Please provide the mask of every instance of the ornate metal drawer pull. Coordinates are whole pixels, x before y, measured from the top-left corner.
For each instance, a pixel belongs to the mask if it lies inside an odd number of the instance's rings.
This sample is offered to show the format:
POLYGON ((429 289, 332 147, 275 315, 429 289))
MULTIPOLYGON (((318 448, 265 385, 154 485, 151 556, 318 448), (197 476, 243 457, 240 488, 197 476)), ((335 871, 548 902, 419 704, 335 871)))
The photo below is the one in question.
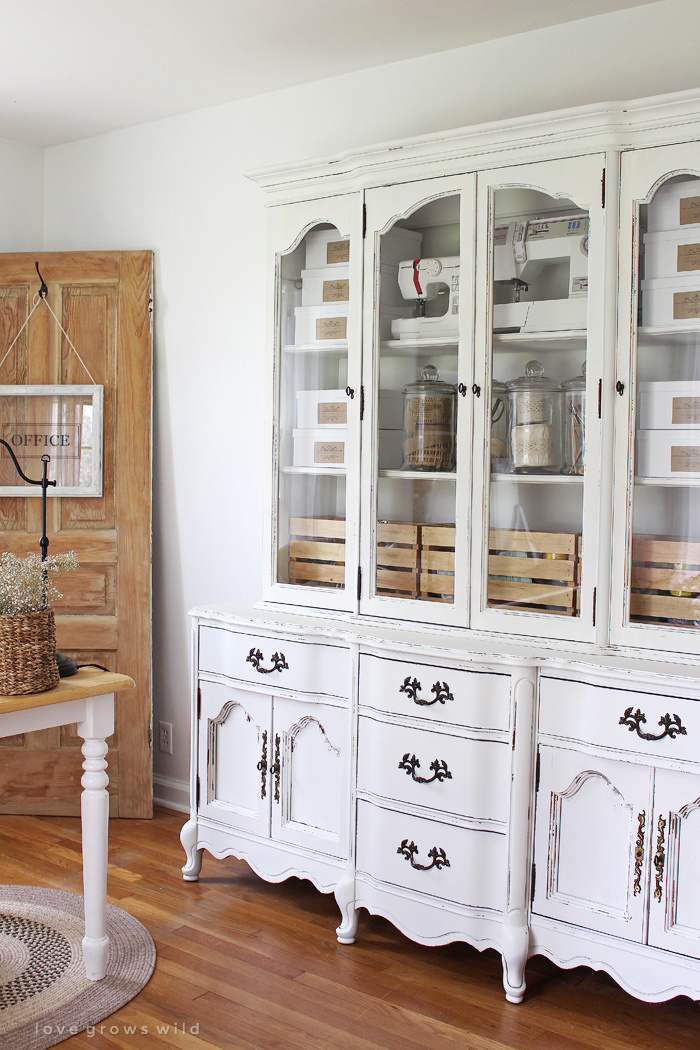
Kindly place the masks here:
POLYGON ((665 848, 664 850, 666 819, 660 815, 658 822, 658 834, 656 846, 656 852, 653 859, 654 866, 656 870, 654 896, 660 903, 662 899, 662 885, 664 872, 665 858, 665 848))
POLYGON ((644 855, 644 842, 645 810, 638 814, 638 829, 635 847, 634 856, 635 861, 634 866, 634 876, 633 891, 634 895, 638 895, 641 891, 641 877, 644 855))
POLYGON ((268 768, 267 761, 267 731, 263 731, 262 738, 262 752, 261 759, 257 764, 257 768, 261 773, 261 798, 265 798, 266 794, 267 772, 268 768))
POLYGON ((633 707, 628 707, 619 720, 619 724, 628 726, 630 732, 636 731, 637 735, 642 739, 650 741, 662 740, 667 734, 672 740, 678 735, 688 735, 678 715, 667 713, 661 717, 658 724, 664 730, 659 734, 654 734, 641 731, 640 725, 646 723, 646 718, 639 708, 633 712, 633 707))
POLYGON ((434 867, 439 870, 445 867, 449 867, 450 863, 443 849, 435 846, 428 851, 428 857, 432 859, 430 865, 423 865, 415 861, 414 857, 419 851, 417 846, 412 840, 409 844, 408 839, 404 839, 397 851, 398 854, 402 854, 406 860, 408 860, 413 868, 417 870, 428 871, 434 867))
POLYGON ((431 692, 435 694, 433 700, 428 700, 418 697, 417 693, 422 688, 420 682, 415 678, 411 679, 408 675, 400 688, 398 692, 405 692, 417 705, 424 706, 430 706, 438 702, 443 703, 447 700, 453 701, 454 697, 450 691, 447 683, 436 682, 431 688, 431 692))
POLYGON ((280 777, 281 773, 280 752, 280 737, 277 733, 275 736, 275 746, 274 761, 270 768, 270 772, 274 777, 274 799, 278 804, 280 800, 280 777))
POLYGON ((437 780, 441 782, 447 779, 451 779, 452 775, 445 761, 436 759, 432 762, 429 768, 433 772, 433 776, 429 778, 424 778, 416 774, 416 769, 420 768, 420 760, 414 755, 409 756, 407 752, 403 757, 398 766, 399 769, 404 769, 409 776, 417 783, 424 784, 428 784, 437 780))
POLYGON ((258 673, 267 674, 277 671, 282 671, 289 668, 283 653, 275 653, 271 656, 273 667, 265 668, 260 665, 264 657, 262 652, 258 649, 251 648, 250 652, 246 658, 246 662, 252 663, 258 673))

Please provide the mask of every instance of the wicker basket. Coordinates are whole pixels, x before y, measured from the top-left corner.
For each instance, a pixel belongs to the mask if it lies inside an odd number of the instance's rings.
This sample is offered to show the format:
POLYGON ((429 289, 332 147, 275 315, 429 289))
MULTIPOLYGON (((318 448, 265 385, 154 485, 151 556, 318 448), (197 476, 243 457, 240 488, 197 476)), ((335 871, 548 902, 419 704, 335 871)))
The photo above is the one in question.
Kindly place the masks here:
POLYGON ((24 614, 0 615, 0 694, 12 695, 42 692, 55 686, 60 681, 56 659, 56 646, 55 623, 53 609, 49 609, 24 614))

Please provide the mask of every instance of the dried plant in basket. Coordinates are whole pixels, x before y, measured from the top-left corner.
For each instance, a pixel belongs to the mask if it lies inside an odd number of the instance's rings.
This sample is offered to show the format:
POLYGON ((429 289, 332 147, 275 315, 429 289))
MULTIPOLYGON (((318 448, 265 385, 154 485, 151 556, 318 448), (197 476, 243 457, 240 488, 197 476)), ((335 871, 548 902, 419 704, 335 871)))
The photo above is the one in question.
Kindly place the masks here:
POLYGON ((59 680, 56 654, 55 621, 50 602, 62 596, 52 581, 56 575, 79 568, 75 552, 49 556, 42 562, 38 554, 30 554, 23 558, 4 551, 0 556, 0 694, 10 695, 39 692, 53 687, 59 680))

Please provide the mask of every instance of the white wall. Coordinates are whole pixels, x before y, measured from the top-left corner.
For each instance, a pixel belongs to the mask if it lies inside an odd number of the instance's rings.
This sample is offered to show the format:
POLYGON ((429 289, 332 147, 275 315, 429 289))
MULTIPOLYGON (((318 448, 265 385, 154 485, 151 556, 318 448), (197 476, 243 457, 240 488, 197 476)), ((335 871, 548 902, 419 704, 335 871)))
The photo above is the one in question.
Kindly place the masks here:
POLYGON ((0 252, 38 251, 43 248, 44 225, 44 149, 0 138, 0 252))
POLYGON ((254 599, 260 594, 261 559, 263 409, 262 366, 264 353, 265 221, 262 192, 243 176, 247 169, 330 153, 385 140, 573 105, 616 100, 698 87, 696 0, 665 0, 657 4, 344 76, 129 129, 46 151, 45 249, 152 249, 156 256, 154 494, 154 718, 173 722, 174 756, 155 755, 156 795, 174 798, 188 771, 189 631, 186 611, 197 602, 254 599))

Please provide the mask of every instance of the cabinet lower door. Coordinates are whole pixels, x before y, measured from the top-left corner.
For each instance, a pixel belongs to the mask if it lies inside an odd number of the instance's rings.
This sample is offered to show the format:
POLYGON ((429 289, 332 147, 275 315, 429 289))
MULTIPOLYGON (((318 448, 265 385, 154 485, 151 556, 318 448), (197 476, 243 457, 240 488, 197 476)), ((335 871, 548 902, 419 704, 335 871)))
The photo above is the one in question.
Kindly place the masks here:
POLYGON ((535 845, 536 872, 533 911, 538 914, 636 941, 642 941, 646 898, 645 890, 649 861, 652 773, 649 767, 591 757, 574 751, 543 746, 540 750, 540 780, 537 798, 535 845))
POLYGON ((655 946, 696 957, 700 955, 700 901, 697 890, 700 867, 700 776, 660 769, 656 774, 655 780, 653 825, 651 829, 653 857, 652 861, 648 943, 655 946))
POLYGON ((212 682, 201 682, 201 710, 199 725, 200 813, 238 829, 267 837, 270 832, 270 814, 267 766, 270 762, 272 701, 270 696, 212 682))
POLYGON ((276 697, 274 701, 273 738, 270 752, 271 778, 272 835, 276 840, 304 847, 334 856, 347 856, 349 793, 347 766, 348 713, 346 709, 276 697))

